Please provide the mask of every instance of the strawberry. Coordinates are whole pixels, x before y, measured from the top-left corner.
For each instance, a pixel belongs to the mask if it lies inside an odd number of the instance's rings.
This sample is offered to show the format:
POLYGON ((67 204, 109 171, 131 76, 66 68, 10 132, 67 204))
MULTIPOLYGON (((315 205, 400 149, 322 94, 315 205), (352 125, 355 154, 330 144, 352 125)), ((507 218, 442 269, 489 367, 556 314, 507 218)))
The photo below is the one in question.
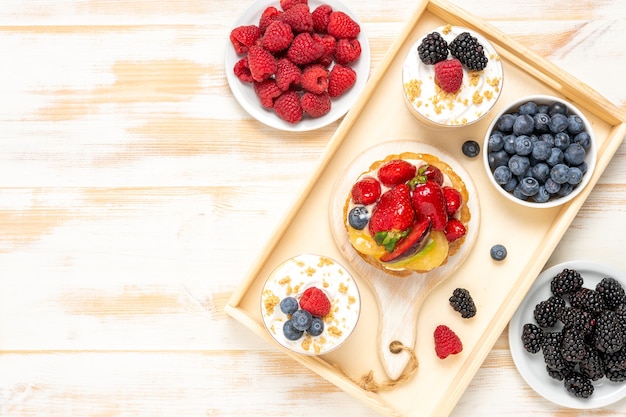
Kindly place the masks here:
POLYGON ((457 59, 450 59, 438 62, 434 66, 435 76, 435 80, 439 87, 446 92, 451 93, 457 92, 461 88, 463 77, 463 70, 461 62, 457 59))
POLYGON ((408 181, 415 177, 417 169, 414 165, 404 160, 399 159, 395 159, 387 162, 378 169, 378 177, 381 183, 386 186, 391 187, 408 181))
POLYGON ((329 74, 329 84, 328 91, 331 97, 335 98, 341 95, 351 88, 356 83, 356 72, 351 67, 338 64, 334 65, 329 74))
POLYGON ((345 13, 340 11, 334 11, 330 13, 327 29, 328 33, 338 39, 343 38, 356 38, 360 32, 360 25, 345 13))
POLYGON ((451 355, 458 354, 464 349, 461 341, 457 334, 445 325, 438 325, 434 332, 435 352, 440 359, 444 359, 451 355))
POLYGON ((431 223, 430 219, 426 218, 425 219, 419 220, 412 226, 410 231, 404 239, 399 240, 392 251, 384 254, 379 259, 383 262, 395 262, 409 257, 415 254, 424 248, 425 244, 429 241, 428 236, 429 238, 431 227, 431 223))
POLYGON ((264 34, 260 40, 260 44, 267 50, 272 53, 275 53, 283 50, 289 47, 294 37, 291 27, 286 23, 282 21, 272 21, 267 28, 264 34))
POLYGON ((351 192, 352 199, 355 204, 360 204, 367 205, 375 203, 381 195, 381 186, 379 182, 375 178, 367 176, 356 182, 353 186, 351 192))
POLYGON ((429 164, 425 164, 420 166, 418 170, 417 174, 435 182, 442 187, 444 180, 443 174, 439 168, 433 165, 429 164))
POLYGON ((237 54, 243 54, 248 52, 250 46, 254 45, 261 35, 261 31, 258 26, 252 25, 244 25, 236 27, 231 31, 230 36, 230 40, 233 45, 235 50, 237 54))
POLYGON ((409 187, 405 184, 399 184, 382 194, 377 205, 373 208, 369 226, 370 235, 374 236, 380 232, 404 232, 414 223, 415 213, 411 203, 411 196, 409 187))
POLYGON ((277 66, 277 62, 275 58, 271 53, 260 46, 254 45, 249 47, 248 56, 248 63, 253 79, 260 82, 270 77, 275 73, 277 66))
POLYGON ((458 239, 464 236, 467 232, 465 225, 459 220, 455 218, 450 218, 446 224, 443 230, 445 235, 448 242, 453 242, 458 239))
POLYGON ((307 91, 302 94, 301 99, 301 105, 304 112, 313 118, 317 118, 326 115, 330 111, 331 107, 331 101, 330 97, 327 92, 323 92, 319 94, 315 94, 307 91))
POLYGON ((330 301, 324 292, 320 289, 316 287, 310 287, 304 291, 299 302, 301 310, 302 309, 309 312, 312 316, 322 317, 326 316, 330 311, 331 305, 330 301))
POLYGON ((355 61, 360 57, 361 53, 361 47, 360 43, 357 38, 351 39, 342 38, 338 40, 336 44, 335 57, 335 61, 341 65, 345 65, 351 63, 355 61))
POLYGON ((416 184, 413 190, 412 200, 413 206, 419 218, 426 217, 431 218, 433 230, 443 231, 448 219, 443 191, 440 186, 432 180, 428 180, 424 183, 420 183, 416 184))
POLYGON ((460 208, 462 204, 462 197, 460 192, 454 188, 450 186, 443 186, 442 189, 444 197, 446 204, 446 210, 449 217, 453 217, 457 213, 460 208))
POLYGON ((320 58, 324 52, 324 47, 315 41, 310 33, 306 32, 297 34, 295 37, 287 51, 287 58, 297 65, 305 65, 313 62, 320 58))

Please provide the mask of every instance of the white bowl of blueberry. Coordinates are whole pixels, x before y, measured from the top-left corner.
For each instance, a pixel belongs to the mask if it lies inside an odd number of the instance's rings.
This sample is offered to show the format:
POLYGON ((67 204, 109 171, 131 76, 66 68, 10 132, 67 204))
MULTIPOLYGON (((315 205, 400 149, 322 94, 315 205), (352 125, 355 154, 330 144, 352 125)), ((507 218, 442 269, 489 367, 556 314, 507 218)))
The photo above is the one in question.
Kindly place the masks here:
POLYGON ((561 98, 545 95, 533 95, 518 99, 496 115, 486 133, 483 148, 483 159, 490 181, 501 194, 510 200, 522 205, 530 207, 550 208, 567 203, 576 197, 582 191, 589 181, 596 164, 596 145, 591 125, 582 112, 572 104, 561 98))

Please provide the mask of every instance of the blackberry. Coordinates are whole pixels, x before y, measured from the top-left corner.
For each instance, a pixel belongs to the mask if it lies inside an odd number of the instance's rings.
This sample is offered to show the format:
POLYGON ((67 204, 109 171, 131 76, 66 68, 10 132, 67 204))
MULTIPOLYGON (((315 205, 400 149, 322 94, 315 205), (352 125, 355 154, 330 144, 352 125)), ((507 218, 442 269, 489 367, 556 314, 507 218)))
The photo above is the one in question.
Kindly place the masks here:
POLYGON ((583 375, 576 372, 574 372, 564 379, 564 385, 568 392, 573 394, 579 398, 589 398, 593 393, 594 387, 590 379, 583 375))
POLYGON ((615 312, 619 319, 622 326, 622 328, 626 333, 626 302, 616 307, 615 312))
POLYGON ((543 358, 548 370, 555 371, 566 371, 571 369, 572 365, 568 364, 562 356, 561 353, 560 348, 563 338, 561 332, 545 332, 542 343, 542 350, 543 358))
POLYGON ((453 295, 449 299, 450 304, 454 310, 460 313, 463 318, 469 318, 474 317, 477 311, 475 304, 468 290, 463 288, 457 288, 453 291, 453 295))
POLYGON ((425 35, 417 49, 420 59, 424 64, 433 65, 448 58, 448 45, 445 39, 436 31, 425 35))
POLYGON ((577 329, 583 336, 589 335, 593 330, 596 323, 596 320, 590 313, 574 307, 566 306, 559 310, 557 315, 560 322, 561 321, 565 327, 569 327, 577 329))
POLYGON ((587 346, 586 354, 582 361, 579 362, 579 369, 581 373, 593 381, 601 380, 604 376, 604 370, 603 363, 597 350, 591 346, 587 346))
POLYGON ((618 351, 610 354, 604 353, 600 353, 603 364, 605 375, 608 379, 615 382, 619 382, 626 381, 626 349, 622 349, 618 351))
POLYGON ((560 348, 561 354, 566 361, 571 362, 581 362, 586 355, 586 348, 583 335, 577 329, 570 327, 565 327, 562 331, 562 340, 560 348))
POLYGON ((561 296, 565 296, 578 290, 582 287, 583 283, 583 279, 579 272, 566 268, 555 276, 551 281, 551 292, 555 295, 561 296))
POLYGON ((569 300, 572 307, 579 308, 592 314, 593 315, 600 315, 606 307, 603 297, 597 291, 587 288, 582 288, 570 295, 569 300))
POLYGON ((472 36, 469 32, 463 32, 456 37, 450 44, 449 47, 451 54, 470 70, 482 71, 488 63, 488 59, 485 54, 483 46, 478 42, 477 38, 472 36))
POLYGON ((562 381, 571 374, 572 370, 569 368, 556 369, 552 369, 548 366, 546 364, 546 370, 548 374, 550 377, 559 381, 562 381))
POLYGON ((543 332, 541 328, 536 325, 532 323, 527 323, 523 326, 523 330, 521 338, 525 349, 530 353, 536 354, 541 350, 541 346, 543 337, 543 332))
POLYGON ((539 302, 535 307, 533 313, 535 319, 538 325, 545 328, 554 326, 557 322, 559 310, 565 307, 565 301, 562 297, 552 296, 546 300, 539 302))
POLYGON ((624 336, 622 326, 616 313, 607 309, 599 315, 597 319, 596 324, 593 341, 595 346, 600 352, 604 352, 610 354, 619 351, 624 345, 624 336))
POLYGON ((626 303, 626 293, 624 289, 618 281, 613 278, 609 277, 604 277, 596 286, 596 290, 603 298, 607 308, 614 310, 621 304, 626 303))

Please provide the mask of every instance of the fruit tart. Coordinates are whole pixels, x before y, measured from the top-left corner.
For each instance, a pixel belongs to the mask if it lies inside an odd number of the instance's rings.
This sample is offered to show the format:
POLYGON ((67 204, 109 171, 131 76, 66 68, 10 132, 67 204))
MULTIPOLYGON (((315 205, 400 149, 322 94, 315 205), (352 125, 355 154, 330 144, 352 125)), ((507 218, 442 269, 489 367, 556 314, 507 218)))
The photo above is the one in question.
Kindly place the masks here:
POLYGON ((354 181, 344 205, 343 216, 350 243, 359 256, 375 267, 399 276, 428 272, 447 263, 448 258, 458 252, 465 240, 471 215, 467 202, 469 197, 465 182, 450 166, 433 154, 405 152, 398 154, 393 154, 375 162, 354 181))

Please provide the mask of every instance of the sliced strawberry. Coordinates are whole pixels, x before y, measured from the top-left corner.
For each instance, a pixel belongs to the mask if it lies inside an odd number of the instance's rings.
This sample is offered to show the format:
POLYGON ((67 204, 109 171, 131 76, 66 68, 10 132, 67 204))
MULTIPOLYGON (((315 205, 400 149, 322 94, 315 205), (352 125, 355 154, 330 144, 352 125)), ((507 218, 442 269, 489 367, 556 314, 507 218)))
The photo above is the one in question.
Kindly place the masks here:
POLYGON ((459 219, 451 218, 446 224, 443 231, 445 235, 448 242, 452 242, 464 236, 468 232, 465 226, 459 219))
POLYGON ((454 188, 449 186, 443 186, 442 189, 444 197, 446 203, 446 207, 447 213, 449 217, 453 217, 457 213, 460 208, 462 204, 462 197, 460 192, 454 188))
POLYGON ((351 193, 352 199, 355 204, 359 204, 368 205, 376 202, 381 194, 381 186, 377 179, 367 176, 360 180, 355 183, 352 188, 351 193))
POLYGON ((404 184, 399 184, 382 194, 377 205, 373 208, 369 226, 370 235, 374 236, 380 232, 391 232, 389 231, 403 232, 413 225, 415 217, 415 212, 411 203, 411 194, 408 185, 404 184))
POLYGON ((426 217, 431 219, 433 230, 443 230, 448 220, 445 201, 442 189, 436 182, 429 180, 424 183, 415 185, 412 197, 412 203, 418 218, 422 218, 426 217))
POLYGON ((408 181, 415 177, 417 169, 414 165, 406 161, 399 159, 389 161, 379 168, 378 177, 381 183, 386 186, 391 187, 408 181))
POLYGON ((384 254, 380 257, 380 261, 385 262, 393 262, 401 260, 413 255, 423 249, 429 239, 428 238, 431 228, 431 223, 430 219, 426 218, 425 219, 417 221, 411 229, 407 236, 397 243, 393 251, 384 254))

